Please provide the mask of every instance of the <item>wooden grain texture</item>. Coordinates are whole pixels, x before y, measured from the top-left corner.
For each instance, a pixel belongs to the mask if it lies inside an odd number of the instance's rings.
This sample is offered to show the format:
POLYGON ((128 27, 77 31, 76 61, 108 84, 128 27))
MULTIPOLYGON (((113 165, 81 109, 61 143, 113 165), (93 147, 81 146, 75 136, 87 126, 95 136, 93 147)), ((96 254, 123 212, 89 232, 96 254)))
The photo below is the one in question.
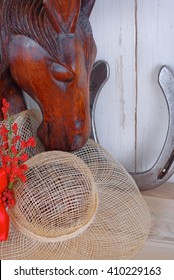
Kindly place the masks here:
POLYGON ((135 100, 136 100, 134 88, 135 71, 134 68, 135 63, 134 32, 134 1, 127 0, 117 1, 106 0, 104 1, 96 1, 91 17, 91 22, 93 30, 93 34, 97 45, 97 59, 102 59, 107 61, 110 66, 110 77, 107 83, 103 89, 97 103, 96 114, 96 123, 97 131, 100 143, 116 158, 128 169, 134 170, 135 164, 135 100))
MULTIPOLYGON (((89 21, 89 17, 96 0, 85 1, 87 0, 65 1, 47 0, 43 1, 37 0, 0 0, 0 25, 1 29, 0 36, 0 80, 6 77, 7 82, 12 80, 24 91, 28 93, 36 102, 42 111, 43 119, 37 131, 38 136, 43 143, 46 150, 54 150, 73 151, 82 148, 86 143, 90 135, 91 122, 90 121, 90 109, 89 86, 90 76, 96 53, 96 46, 93 39, 91 27, 89 21), (7 72, 7 77, 3 74, 7 72)), ((19 97, 14 104, 9 97, 10 91, 6 86, 5 96, 10 101, 10 107, 16 108, 20 100, 19 97)), ((0 92, 0 103, 3 96, 0 92)))
POLYGON ((135 259, 145 259, 154 260, 158 259, 163 260, 174 260, 174 221, 173 217, 174 201, 174 183, 167 183, 162 185, 156 189, 144 192, 142 194, 150 209, 152 217, 152 227, 149 236, 142 249, 136 256, 135 259))
POLYGON ((171 67, 173 63, 174 41, 174 21, 173 12, 172 12, 174 3, 170 0, 156 0, 152 1, 150 0, 144 1, 138 0, 137 3, 137 80, 138 84, 137 91, 138 100, 137 107, 137 138, 136 163, 137 171, 144 171, 150 168, 154 164, 158 157, 162 148, 167 132, 168 119, 167 114, 167 107, 161 90, 157 82, 159 71, 162 65, 168 65, 171 67))

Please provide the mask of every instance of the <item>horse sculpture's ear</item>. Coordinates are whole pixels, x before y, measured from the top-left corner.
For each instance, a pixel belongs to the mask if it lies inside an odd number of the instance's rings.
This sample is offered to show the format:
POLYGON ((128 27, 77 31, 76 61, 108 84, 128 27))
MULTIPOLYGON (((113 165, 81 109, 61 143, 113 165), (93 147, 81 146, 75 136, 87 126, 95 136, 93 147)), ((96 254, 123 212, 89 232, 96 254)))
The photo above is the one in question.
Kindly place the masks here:
POLYGON ((53 27, 57 32, 71 33, 75 33, 74 32, 76 25, 80 10, 81 2, 80 0, 72 0, 74 1, 64 0, 59 1, 57 0, 43 0, 43 2, 46 12, 53 27))
POLYGON ((89 17, 90 15, 96 0, 81 0, 81 10, 85 15, 89 17))

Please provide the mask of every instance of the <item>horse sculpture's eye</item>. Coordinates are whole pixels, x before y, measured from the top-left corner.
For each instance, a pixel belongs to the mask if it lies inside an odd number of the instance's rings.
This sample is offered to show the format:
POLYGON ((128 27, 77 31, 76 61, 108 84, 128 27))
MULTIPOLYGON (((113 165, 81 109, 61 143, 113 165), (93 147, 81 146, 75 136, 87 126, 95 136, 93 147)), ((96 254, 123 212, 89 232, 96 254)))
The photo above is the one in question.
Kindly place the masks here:
POLYGON ((75 74, 64 66, 57 63, 52 62, 51 64, 50 62, 49 69, 52 75, 56 80, 64 82, 71 82, 74 78, 75 74))

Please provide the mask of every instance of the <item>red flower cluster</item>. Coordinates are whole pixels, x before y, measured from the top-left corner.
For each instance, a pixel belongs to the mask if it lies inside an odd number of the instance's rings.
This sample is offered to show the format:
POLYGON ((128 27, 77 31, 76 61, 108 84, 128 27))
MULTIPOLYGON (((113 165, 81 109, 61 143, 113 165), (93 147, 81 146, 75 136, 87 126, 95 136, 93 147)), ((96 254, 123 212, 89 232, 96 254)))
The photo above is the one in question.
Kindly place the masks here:
POLYGON ((34 147, 36 144, 34 138, 30 137, 27 141, 21 140, 21 136, 17 134, 18 130, 18 124, 13 122, 13 117, 9 115, 8 111, 10 104, 3 98, 2 103, 2 110, 4 118, 7 122, 8 125, 2 124, 0 128, 0 136, 2 139, 2 144, 0 147, 0 159, 2 167, 6 174, 7 178, 7 186, 5 190, 1 194, 1 198, 0 202, 3 202, 3 206, 13 206, 15 203, 14 194, 11 190, 16 183, 20 181, 25 182, 26 178, 25 172, 27 171, 28 167, 24 162, 28 159, 28 155, 24 150, 29 147, 34 147))
POLYGON ((6 100, 7 99, 3 99, 2 102, 3 108, 2 106, 2 111, 4 118, 5 121, 8 117, 8 112, 10 105, 6 100))
POLYGON ((14 191, 12 190, 10 190, 6 188, 1 194, 0 192, 0 203, 5 207, 6 207, 10 208, 14 206, 16 202, 14 195, 14 191))

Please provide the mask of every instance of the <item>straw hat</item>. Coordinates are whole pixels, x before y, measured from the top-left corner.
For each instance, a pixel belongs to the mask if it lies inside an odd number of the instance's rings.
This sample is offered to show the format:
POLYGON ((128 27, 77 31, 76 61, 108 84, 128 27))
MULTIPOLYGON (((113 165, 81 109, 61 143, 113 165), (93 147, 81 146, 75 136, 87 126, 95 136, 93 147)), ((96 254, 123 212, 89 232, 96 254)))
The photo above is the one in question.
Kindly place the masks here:
POLYGON ((34 156, 27 161, 29 168, 27 172, 27 181, 25 184, 16 186, 15 191, 17 203, 9 212, 11 223, 8 241, 0 243, 0 259, 72 259, 76 260, 81 259, 130 259, 139 251, 148 235, 151 222, 149 211, 135 183, 132 178, 122 166, 118 163, 98 144, 90 139, 87 144, 79 151, 72 154, 58 151, 44 152, 38 154, 34 156))

